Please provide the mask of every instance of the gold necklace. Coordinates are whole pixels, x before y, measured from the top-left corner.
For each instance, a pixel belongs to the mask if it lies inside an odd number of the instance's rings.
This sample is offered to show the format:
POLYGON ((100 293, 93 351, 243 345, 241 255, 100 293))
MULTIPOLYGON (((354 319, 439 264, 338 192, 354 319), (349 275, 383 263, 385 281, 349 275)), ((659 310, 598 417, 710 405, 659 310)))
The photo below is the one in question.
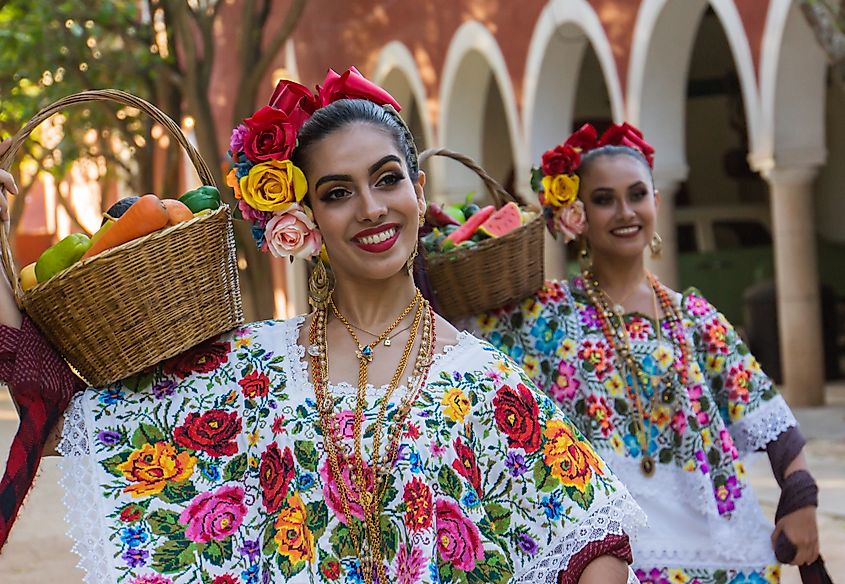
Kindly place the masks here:
MULTIPOLYGON (((392 342, 391 337, 395 337, 399 335, 403 332, 409 329, 411 326, 410 324, 394 332, 387 335, 382 342, 384 346, 391 346, 392 342)), ((355 329, 376 338, 379 336, 369 331, 350 322, 350 325, 355 329)))
POLYGON ((373 348, 391 335, 390 334, 410 312, 422 297, 420 291, 417 290, 411 302, 405 308, 402 312, 386 330, 373 341, 367 345, 363 345, 349 322, 339 311, 331 296, 329 299, 329 303, 336 318, 342 322, 349 332, 357 346, 356 357, 362 361, 372 362, 373 358, 373 348))

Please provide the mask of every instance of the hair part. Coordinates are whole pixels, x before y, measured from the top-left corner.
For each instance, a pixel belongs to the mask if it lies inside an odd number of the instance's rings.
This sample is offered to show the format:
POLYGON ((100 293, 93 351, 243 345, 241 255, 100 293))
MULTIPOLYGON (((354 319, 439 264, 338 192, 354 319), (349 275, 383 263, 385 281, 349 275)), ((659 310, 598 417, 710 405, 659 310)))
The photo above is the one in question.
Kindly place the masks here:
POLYGON ((341 99, 316 110, 303 125, 298 134, 298 142, 291 159, 295 165, 303 169, 310 147, 332 133, 354 123, 368 123, 387 132, 393 139, 395 145, 404 158, 410 179, 416 183, 420 173, 416 147, 411 132, 396 110, 389 106, 381 106, 371 101, 363 99, 341 99))
POLYGON ((588 171, 598 158, 605 156, 607 157, 628 156, 640 162, 647 172, 653 187, 654 181, 651 167, 642 152, 637 149, 628 146, 616 145, 606 145, 590 150, 582 155, 581 163, 575 173, 581 178, 588 171))

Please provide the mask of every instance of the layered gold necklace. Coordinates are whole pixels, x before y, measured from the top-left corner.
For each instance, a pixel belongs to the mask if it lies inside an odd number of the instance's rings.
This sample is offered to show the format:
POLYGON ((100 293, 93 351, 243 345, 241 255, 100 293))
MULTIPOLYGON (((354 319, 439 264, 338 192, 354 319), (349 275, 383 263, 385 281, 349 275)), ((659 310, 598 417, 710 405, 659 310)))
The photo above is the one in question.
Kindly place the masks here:
POLYGON ((328 356, 326 330, 328 313, 325 308, 318 309, 313 316, 309 333, 309 349, 315 393, 329 464, 337 486, 341 505, 366 584, 372 584, 374 571, 381 583, 388 582, 383 560, 380 523, 383 497, 387 487, 389 474, 396 460, 399 442, 409 413, 427 379, 436 343, 434 312, 418 290, 412 301, 390 326, 371 343, 364 345, 355 333, 352 326, 331 300, 329 304, 335 316, 346 328, 357 347, 356 356, 359 360, 359 373, 353 431, 354 450, 351 454, 342 442, 339 424, 334 413, 335 399, 330 390, 328 379, 328 356), (364 460, 362 444, 362 431, 368 383, 368 367, 374 358, 374 348, 386 339, 408 314, 415 309, 415 313, 403 354, 381 401, 373 433, 373 446, 369 468, 364 460), (388 444, 383 457, 380 452, 382 432, 390 399, 398 387, 409 360, 421 325, 421 341, 409 387, 393 419, 393 423, 387 432, 388 444), (356 499, 361 507, 365 534, 363 538, 351 513, 351 502, 356 499), (357 493, 349 492, 341 468, 341 460, 345 463, 357 493))
POLYGON ((675 400, 670 385, 672 376, 677 375, 682 387, 686 386, 688 379, 687 368, 690 362, 690 352, 683 330, 683 324, 680 311, 671 300, 666 290, 652 274, 647 275, 652 291, 655 322, 655 333, 659 346, 663 341, 661 313, 667 318, 671 335, 673 366, 661 375, 647 375, 634 357, 629 332, 624 319, 624 306, 613 302, 600 286, 592 273, 585 270, 582 275, 586 295, 597 311, 599 321, 605 337, 619 359, 617 364, 620 369, 627 369, 627 374, 623 371, 627 393, 634 407, 637 437, 642 451, 640 466, 641 472, 647 477, 652 477, 656 469, 656 461, 649 451, 650 438, 646 432, 645 419, 649 418, 649 433, 654 422, 652 416, 659 400, 668 405, 675 400), (647 413, 640 397, 646 397, 642 385, 651 382, 652 393, 647 413), (662 393, 658 390, 661 386, 665 387, 662 393))

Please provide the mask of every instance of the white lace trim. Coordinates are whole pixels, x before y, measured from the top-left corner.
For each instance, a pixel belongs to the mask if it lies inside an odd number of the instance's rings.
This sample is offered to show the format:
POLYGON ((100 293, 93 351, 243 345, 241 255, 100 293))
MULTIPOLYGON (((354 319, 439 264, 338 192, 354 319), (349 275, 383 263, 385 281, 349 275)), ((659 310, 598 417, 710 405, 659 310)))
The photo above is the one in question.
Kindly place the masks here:
MULTIPOLYGON (((589 516, 569 532, 542 556, 534 559, 531 563, 515 574, 512 580, 512 584, 557 584, 559 572, 566 570, 572 557, 582 550, 590 543, 603 540, 609 535, 627 535, 633 542, 637 532, 646 522, 645 515, 628 492, 623 490, 614 498, 591 512, 589 516)), ((636 578, 631 580, 633 573, 629 571, 629 582, 637 582, 636 578)))
POLYGON ((57 448, 62 457, 59 464, 62 475, 60 481, 62 487, 66 521, 68 526, 67 535, 73 540, 72 551, 80 557, 76 566, 83 570, 85 584, 107 584, 114 581, 109 563, 112 551, 108 546, 109 539, 103 528, 104 524, 100 519, 106 515, 106 510, 101 509, 96 464, 90 454, 90 442, 86 426, 85 401, 88 391, 77 393, 66 412, 62 436, 57 448))
POLYGON ((797 426, 798 423, 782 395, 778 395, 764 403, 758 408, 730 426, 729 429, 736 447, 742 457, 763 448, 789 428, 797 426))

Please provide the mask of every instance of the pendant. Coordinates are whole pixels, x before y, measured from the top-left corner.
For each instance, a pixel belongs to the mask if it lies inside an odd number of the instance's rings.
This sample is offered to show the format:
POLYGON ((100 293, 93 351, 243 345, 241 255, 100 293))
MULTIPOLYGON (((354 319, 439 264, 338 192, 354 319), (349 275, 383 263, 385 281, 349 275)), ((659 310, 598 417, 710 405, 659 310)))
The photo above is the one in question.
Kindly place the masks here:
POLYGON ((383 344, 384 346, 389 347, 391 344, 391 340, 389 336, 388 336, 384 339, 383 344))
POLYGON ((656 469, 656 464, 654 458, 649 455, 643 455, 640 465, 642 473, 647 477, 652 477, 656 469))
POLYGON ((310 356, 317 357, 320 355, 320 349, 318 345, 316 344, 311 344, 308 348, 308 353, 310 356))
POLYGON ((373 358, 373 352, 372 348, 368 345, 368 346, 361 347, 356 351, 356 355, 359 360, 367 359, 367 362, 372 362, 373 358))
POLYGON ((625 311, 624 307, 620 304, 615 304, 613 307, 614 312, 620 317, 624 315, 625 311))

